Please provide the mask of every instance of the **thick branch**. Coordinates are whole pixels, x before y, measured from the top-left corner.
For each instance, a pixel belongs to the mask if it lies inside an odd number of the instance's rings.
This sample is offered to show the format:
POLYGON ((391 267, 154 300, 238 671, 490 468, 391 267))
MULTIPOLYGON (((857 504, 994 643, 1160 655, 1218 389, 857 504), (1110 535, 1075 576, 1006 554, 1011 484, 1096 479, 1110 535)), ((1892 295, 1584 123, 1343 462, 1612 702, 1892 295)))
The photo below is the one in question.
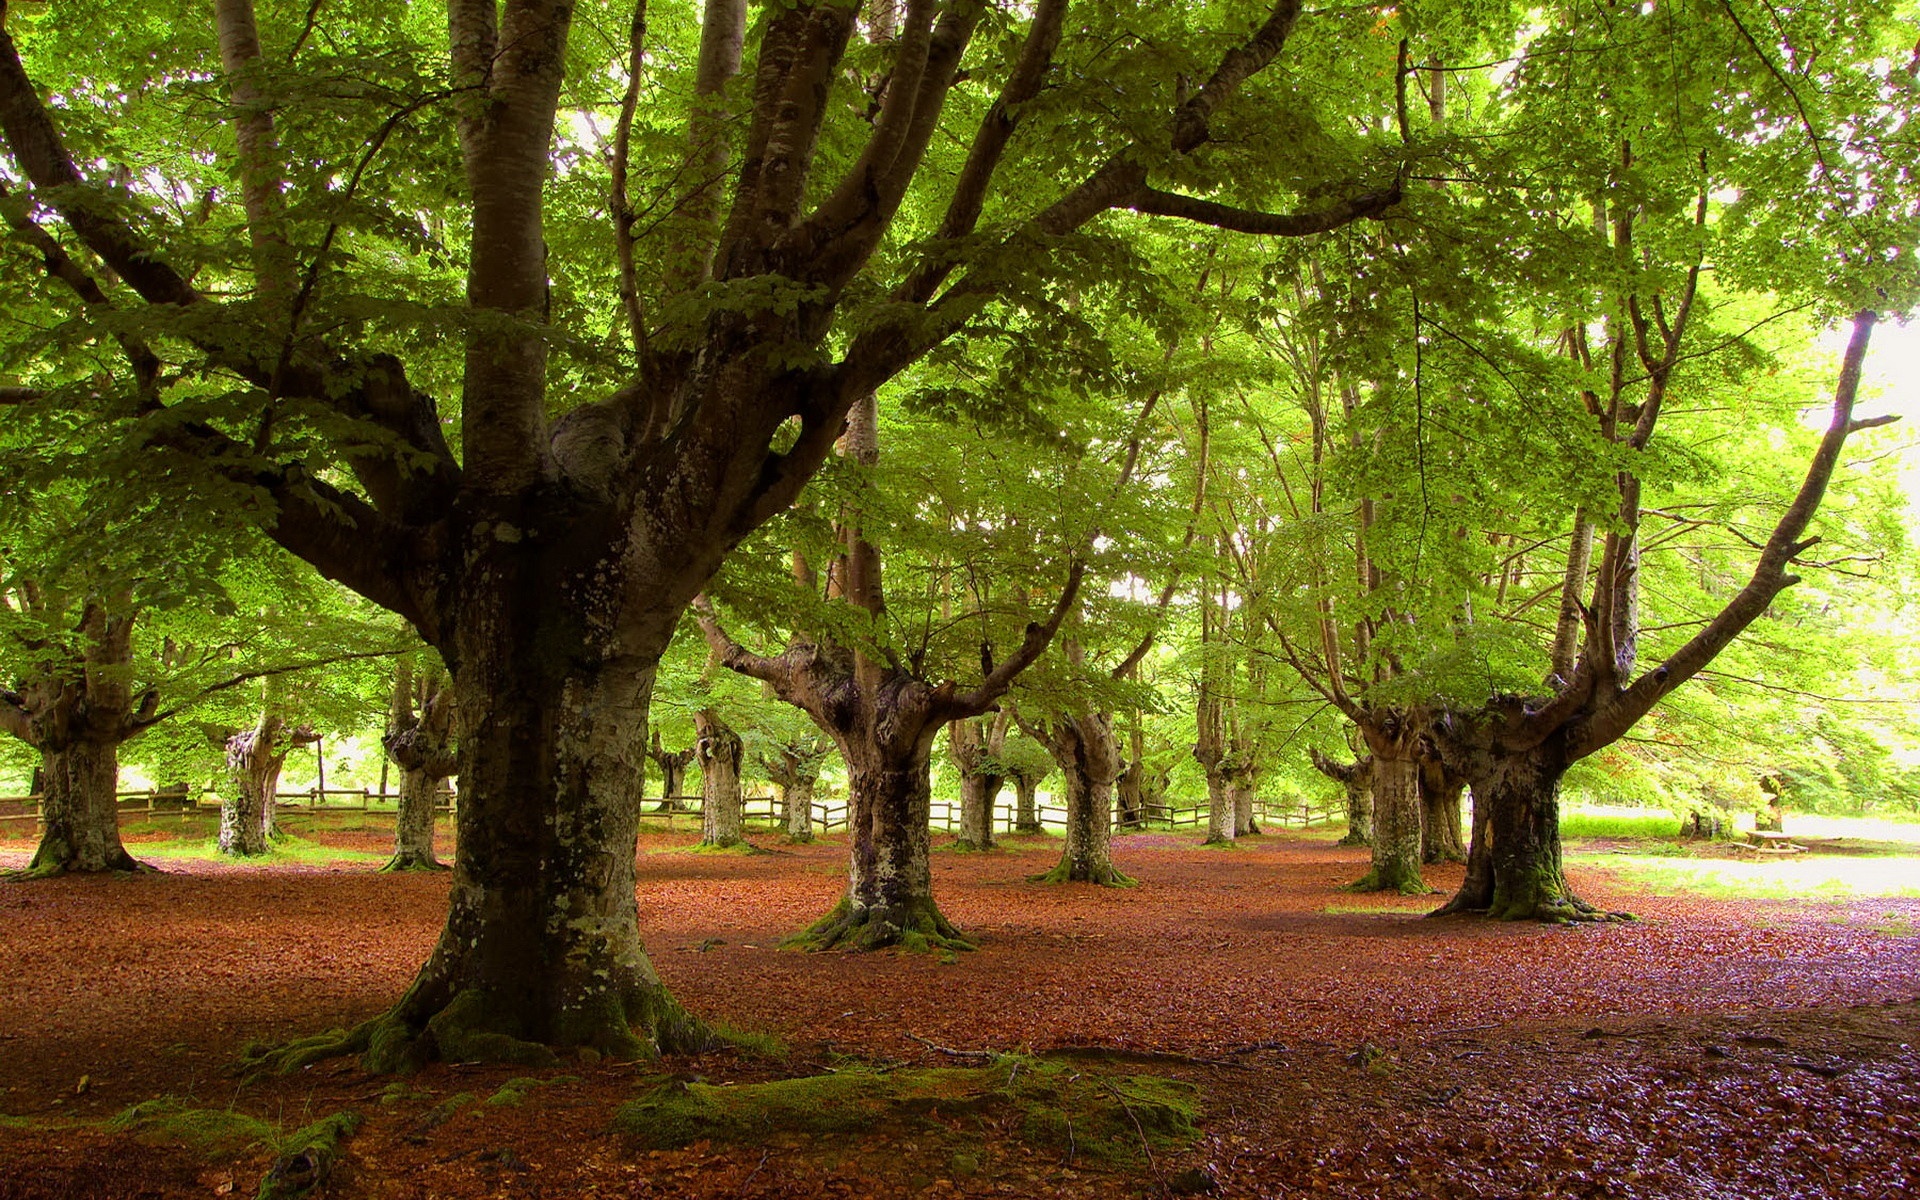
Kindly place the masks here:
POLYGON ((1857 313, 1843 359, 1828 426, 1795 499, 1777 523, 1747 583, 1702 630, 1672 654, 1661 666, 1638 679, 1624 692, 1601 708, 1574 741, 1575 758, 1592 753, 1619 739, 1662 698, 1708 666, 1720 651, 1764 613, 1774 598, 1799 580, 1786 570, 1816 539, 1800 540, 1818 510, 1849 435, 1865 425, 1852 418, 1862 367, 1877 314, 1870 310, 1857 313))
POLYGON ((1120 205, 1144 214, 1171 216, 1231 231, 1268 236, 1300 237, 1327 232, 1360 219, 1379 218, 1403 198, 1398 180, 1391 187, 1348 199, 1330 209, 1307 213, 1279 214, 1236 208, 1211 201, 1160 191, 1143 185, 1120 205))

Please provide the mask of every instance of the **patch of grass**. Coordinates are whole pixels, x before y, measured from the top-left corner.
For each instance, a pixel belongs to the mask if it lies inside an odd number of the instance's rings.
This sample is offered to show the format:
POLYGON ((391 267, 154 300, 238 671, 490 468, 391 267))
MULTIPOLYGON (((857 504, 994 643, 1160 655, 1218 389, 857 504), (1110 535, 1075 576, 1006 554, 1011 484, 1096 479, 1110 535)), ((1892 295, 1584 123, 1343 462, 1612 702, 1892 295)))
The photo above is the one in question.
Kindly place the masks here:
POLYGON ((789 1050, 785 1043, 775 1036, 763 1032, 739 1029, 723 1022, 709 1022, 709 1030, 718 1040, 749 1056, 774 1061, 784 1061, 789 1055, 789 1050))
POLYGON ((1850 899, 1866 897, 1920 897, 1920 856, 1886 857, 1845 857, 1801 856, 1785 860, 1750 861, 1719 859, 1655 859, 1640 855, 1602 854, 1581 857, 1581 862, 1618 873, 1628 884, 1656 894, 1689 894, 1718 899, 1850 899))
POLYGON ((196 859, 241 864, 250 863, 265 866, 296 863, 361 862, 384 862, 390 855, 386 852, 372 852, 330 847, 295 836, 284 836, 271 842, 267 855, 255 857, 224 856, 219 851, 217 837, 157 843, 142 843, 136 848, 140 857, 171 859, 196 859))
POLYGON ((758 1142, 777 1132, 841 1136, 892 1124, 952 1130, 956 1121, 1018 1129, 1021 1140, 1050 1151, 1105 1162, 1134 1162, 1145 1148, 1184 1145, 1196 1138, 1200 1107, 1198 1088, 1186 1083, 1152 1076, 1102 1075, 1077 1066, 1007 1056, 983 1067, 911 1069, 886 1072, 858 1065, 832 1073, 751 1085, 719 1086, 666 1079, 617 1111, 613 1128, 639 1147, 667 1150, 705 1139, 727 1142, 758 1142))
POLYGON ((1595 838, 1656 839, 1670 840, 1679 835, 1681 822, 1673 814, 1664 810, 1651 810, 1641 813, 1599 812, 1579 810, 1562 811, 1560 822, 1560 835, 1566 839, 1595 838))

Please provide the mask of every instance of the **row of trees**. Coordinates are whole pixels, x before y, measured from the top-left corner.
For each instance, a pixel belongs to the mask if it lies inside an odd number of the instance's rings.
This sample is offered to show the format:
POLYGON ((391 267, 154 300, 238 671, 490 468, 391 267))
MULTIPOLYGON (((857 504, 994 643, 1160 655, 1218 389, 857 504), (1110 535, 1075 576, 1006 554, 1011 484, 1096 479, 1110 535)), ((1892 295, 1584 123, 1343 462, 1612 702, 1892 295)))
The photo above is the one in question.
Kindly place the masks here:
MULTIPOLYGON (((10 245, 9 433, 24 508, 70 502, 131 567, 154 551, 258 567, 250 530, 409 625, 448 670, 462 796, 448 926, 407 996, 379 1020, 286 1057, 363 1049, 377 1068, 438 1056, 539 1058, 553 1045, 635 1054, 703 1043, 642 952, 632 881, 648 714, 669 648, 696 623, 708 690, 727 672, 759 682, 835 742, 850 775, 849 890, 811 935, 821 945, 960 940, 931 897, 925 816, 931 748, 952 727, 975 806, 1014 714, 1059 763, 1072 816, 1060 878, 1123 883, 1106 850, 1110 799, 1149 787, 1131 712, 1187 710, 1223 838, 1286 745, 1344 718, 1371 755, 1376 884, 1409 887, 1418 862, 1422 774, 1471 782, 1476 810, 1463 908, 1505 915, 1594 916, 1564 889, 1553 813, 1564 773, 1635 736, 1672 734, 1653 706, 1723 664, 1767 612, 1760 651, 1804 648, 1800 625, 1833 630, 1794 572, 1862 569, 1902 549, 1890 498, 1846 466, 1860 358, 1875 317, 1916 299, 1914 148, 1903 133, 1914 70, 1892 6, 1669 4, 1318 10, 1276 3, 992 6, 972 0, 612 5, 480 0, 425 6, 216 2, 212 18, 160 1, 108 17, 0 8, 0 121, 10 245), (1855 330, 1820 433, 1794 346, 1837 319, 1855 330)), ((691 706, 710 777, 741 761, 715 705, 691 706)), ((163 591, 159 569, 116 570, 102 586, 163 591)))

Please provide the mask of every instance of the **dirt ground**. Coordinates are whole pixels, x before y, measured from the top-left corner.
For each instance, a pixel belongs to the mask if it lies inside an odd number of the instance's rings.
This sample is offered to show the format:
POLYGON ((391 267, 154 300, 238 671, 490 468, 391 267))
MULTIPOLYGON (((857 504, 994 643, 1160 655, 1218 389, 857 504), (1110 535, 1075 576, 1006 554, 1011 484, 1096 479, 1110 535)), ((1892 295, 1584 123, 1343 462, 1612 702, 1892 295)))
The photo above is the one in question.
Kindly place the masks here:
MULTIPOLYGON (((548 1085, 498 1101, 521 1069, 436 1065, 398 1087, 343 1060, 256 1082, 233 1073, 240 1048, 369 1018, 398 997, 439 929, 447 878, 379 875, 365 861, 267 869, 172 861, 161 875, 0 885, 0 1200, 252 1195, 273 1155, 258 1145, 218 1153, 150 1130, 110 1131, 104 1119, 151 1098, 252 1115, 285 1132, 346 1108, 367 1118, 318 1194, 335 1197, 1128 1196, 1211 1190, 1227 1196, 1897 1197, 1920 1193, 1920 901, 1786 904, 1640 896, 1575 861, 1573 882, 1589 900, 1640 914, 1638 923, 1562 928, 1420 918, 1433 902, 1344 894, 1365 858, 1321 833, 1261 837, 1224 852, 1166 833, 1117 838, 1116 861, 1141 882, 1128 890, 1033 885, 1058 843, 1024 838, 991 855, 935 854, 936 895, 980 949, 959 955, 803 955, 774 945, 830 907, 842 883, 844 846, 836 839, 751 857, 679 853, 696 836, 682 830, 643 838, 638 896, 650 953, 666 984, 696 1014, 783 1039, 791 1054, 777 1064, 726 1053, 656 1064, 582 1063, 532 1074, 548 1085), (936 1064, 977 1061, 947 1051, 1022 1052, 1197 1084, 1204 1109, 1198 1140, 1114 1165, 941 1115, 852 1137, 772 1133, 749 1144, 699 1141, 678 1150, 642 1150, 608 1130, 613 1111, 662 1073, 720 1084, 808 1073, 848 1061, 936 1064), (449 1100, 469 1093, 498 1100, 449 1112, 449 1100)), ((355 850, 380 849, 379 835, 342 833, 327 840, 355 850)), ((25 862, 24 843, 0 843, 0 867, 25 862)), ((1461 870, 1443 866, 1428 881, 1450 889, 1461 870)))

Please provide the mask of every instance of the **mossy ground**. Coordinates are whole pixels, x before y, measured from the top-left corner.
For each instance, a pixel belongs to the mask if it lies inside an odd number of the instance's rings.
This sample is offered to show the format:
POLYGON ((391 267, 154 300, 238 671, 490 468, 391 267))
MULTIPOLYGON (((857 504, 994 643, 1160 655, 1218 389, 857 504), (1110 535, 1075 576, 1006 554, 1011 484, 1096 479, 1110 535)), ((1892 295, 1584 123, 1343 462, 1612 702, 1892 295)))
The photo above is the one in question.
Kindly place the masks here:
POLYGON ((1197 1136, 1201 1108, 1199 1090, 1191 1084, 1154 1076, 1097 1073, 1077 1065, 1007 1055, 980 1067, 924 1068, 884 1071, 858 1064, 827 1074, 730 1087, 663 1079, 616 1112, 613 1128, 639 1149, 674 1149, 696 1141, 753 1142, 777 1135, 834 1137, 881 1129, 921 1128, 931 1135, 952 1137, 960 1154, 990 1135, 1010 1134, 1023 1143, 1068 1157, 1118 1165, 1139 1163, 1155 1150, 1190 1144, 1197 1136))

